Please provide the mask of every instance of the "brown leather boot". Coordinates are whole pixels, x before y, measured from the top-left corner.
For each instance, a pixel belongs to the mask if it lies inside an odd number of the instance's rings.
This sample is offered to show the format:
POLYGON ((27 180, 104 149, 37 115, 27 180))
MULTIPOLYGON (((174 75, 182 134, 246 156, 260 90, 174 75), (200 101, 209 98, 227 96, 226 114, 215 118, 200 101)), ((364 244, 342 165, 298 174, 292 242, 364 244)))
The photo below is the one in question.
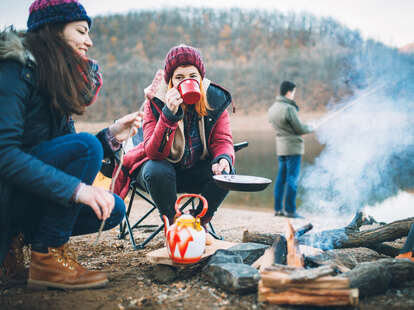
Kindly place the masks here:
POLYGON ((24 264, 24 252, 23 254, 24 238, 22 233, 12 238, 8 253, 3 262, 0 266, 0 278, 2 282, 21 283, 26 282, 27 278, 27 271, 24 264))
POLYGON ((32 287, 48 287, 66 289, 79 289, 103 287, 109 282, 105 273, 97 271, 90 271, 80 265, 76 260, 76 256, 72 250, 66 244, 57 248, 48 248, 48 253, 42 253, 34 251, 31 252, 32 256, 29 272, 28 285, 32 287))

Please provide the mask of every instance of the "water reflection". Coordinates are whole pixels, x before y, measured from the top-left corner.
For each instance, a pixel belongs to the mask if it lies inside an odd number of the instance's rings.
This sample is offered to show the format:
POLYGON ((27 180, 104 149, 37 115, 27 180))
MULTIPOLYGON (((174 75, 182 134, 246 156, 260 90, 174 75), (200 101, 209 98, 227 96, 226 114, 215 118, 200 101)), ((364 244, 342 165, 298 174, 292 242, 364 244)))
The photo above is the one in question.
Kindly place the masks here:
MULTIPOLYGON (((237 205, 245 205, 263 208, 273 208, 273 192, 274 184, 277 174, 277 158, 275 148, 275 140, 273 131, 255 131, 250 130, 246 131, 233 131, 233 138, 235 142, 248 141, 250 146, 236 153, 236 168, 237 174, 252 175, 269 178, 273 181, 265 190, 258 192, 231 192, 227 198, 225 202, 237 205)), ((305 165, 312 164, 315 158, 319 155, 323 148, 316 139, 314 134, 304 135, 305 143, 305 154, 302 161, 302 172, 305 165)), ((298 197, 298 207, 300 204, 300 186, 299 184, 298 197)))

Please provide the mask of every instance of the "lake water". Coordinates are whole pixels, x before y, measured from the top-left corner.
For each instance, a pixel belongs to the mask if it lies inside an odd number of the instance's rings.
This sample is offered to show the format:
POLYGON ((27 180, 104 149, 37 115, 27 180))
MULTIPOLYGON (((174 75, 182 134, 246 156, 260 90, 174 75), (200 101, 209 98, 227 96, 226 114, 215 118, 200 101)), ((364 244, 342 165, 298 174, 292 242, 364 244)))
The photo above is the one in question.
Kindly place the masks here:
MULTIPOLYGON (((229 196, 226 198, 226 202, 238 205, 256 206, 262 208, 273 208, 273 196, 274 184, 277 174, 277 158, 275 148, 275 139, 273 131, 265 131, 261 130, 256 132, 251 129, 247 131, 233 131, 233 139, 235 143, 244 141, 248 141, 249 145, 247 148, 243 149, 236 153, 236 168, 237 174, 249 175, 265 177, 271 179, 272 183, 264 190, 259 192, 230 192, 229 196)), ((315 158, 319 155, 323 148, 316 139, 314 134, 304 135, 305 143, 305 154, 302 160, 302 168, 306 165, 313 163, 315 158)), ((300 196, 298 193, 298 200, 300 200, 300 196)))

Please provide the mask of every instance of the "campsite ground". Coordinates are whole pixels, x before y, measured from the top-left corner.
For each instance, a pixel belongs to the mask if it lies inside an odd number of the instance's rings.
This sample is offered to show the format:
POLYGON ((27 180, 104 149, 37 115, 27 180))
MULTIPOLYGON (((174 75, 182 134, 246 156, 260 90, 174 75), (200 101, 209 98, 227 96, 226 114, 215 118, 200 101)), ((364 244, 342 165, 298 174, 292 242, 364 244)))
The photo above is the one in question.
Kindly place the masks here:
MULTIPOLYGON (((153 266, 147 261, 146 256, 148 252, 163 246, 163 238, 161 234, 152 241, 145 250, 133 251, 129 240, 118 240, 117 236, 118 230, 114 229, 103 233, 100 242, 96 247, 92 244, 97 234, 72 238, 71 243, 78 254, 79 261, 89 268, 106 271, 110 279, 109 285, 101 289, 76 291, 46 290, 36 290, 27 288, 23 285, 0 286, 0 309, 28 309, 33 310, 74 309, 83 310, 98 309, 102 310, 119 309, 231 309, 239 310, 244 309, 303 309, 303 307, 281 307, 258 303, 256 294, 240 295, 228 293, 223 290, 212 286, 201 279, 200 272, 186 279, 180 279, 168 284, 157 283, 153 277, 153 266)), ((224 205, 218 212, 214 219, 215 228, 227 240, 236 242, 241 241, 243 231, 247 229, 260 232, 284 232, 286 224, 286 218, 275 217, 269 209, 256 209, 252 210, 246 207, 241 208, 230 205, 224 205)), ((414 283, 408 283, 397 289, 391 289, 384 295, 362 299, 357 309, 375 310, 382 309, 414 309, 414 283)), ((311 221, 314 225, 316 230, 325 229, 342 225, 350 219, 328 219, 321 217, 315 217, 302 220, 294 220, 293 224, 297 227, 311 221)), ((133 219, 137 217, 149 208, 140 199, 134 205, 133 219)), ((150 233, 141 229, 135 232, 135 236, 138 242, 150 233)), ((155 213, 146 224, 159 224, 159 219, 155 213)))
MULTIPOLYGON (((157 283, 154 279, 152 266, 146 259, 146 253, 163 246, 163 235, 159 235, 142 251, 134 251, 129 240, 121 240, 117 238, 118 228, 104 232, 98 245, 93 246, 96 234, 72 238, 71 243, 78 255, 79 262, 88 268, 106 271, 110 279, 108 286, 102 289, 75 291, 47 290, 32 290, 23 285, 0 285, 0 310, 14 309, 35 310, 68 309, 88 310, 93 309, 107 310, 138 309, 232 309, 236 310, 249 309, 303 309, 303 307, 280 307, 257 303, 257 294, 240 295, 228 293, 222 289, 216 288, 202 280, 199 272, 186 279, 180 279, 168 284, 157 283)), ((286 219, 273 216, 271 205, 231 205, 227 201, 218 211, 213 221, 216 231, 229 241, 240 242, 244 230, 266 233, 285 232, 286 219)), ((406 283, 403 287, 390 289, 384 295, 362 299, 357 309, 377 310, 382 309, 414 309, 414 282, 406 283)), ((272 131, 264 114, 253 115, 249 114, 232 117, 232 130, 242 131, 252 129, 267 132, 272 131)), ((315 231, 344 226, 351 218, 327 218, 322 215, 302 220, 295 219, 293 223, 296 228, 311 221, 315 231)), ((148 206, 140 199, 136 199, 131 217, 136 218, 148 210, 148 206)), ((78 125, 78 130, 95 132, 109 123, 94 124, 82 123, 78 125)), ((148 236, 150 229, 141 229, 134 232, 138 242, 148 236)), ((160 224, 160 218, 154 213, 146 224, 160 224)), ((317 119, 320 115, 311 114, 302 116, 306 120, 317 119)))

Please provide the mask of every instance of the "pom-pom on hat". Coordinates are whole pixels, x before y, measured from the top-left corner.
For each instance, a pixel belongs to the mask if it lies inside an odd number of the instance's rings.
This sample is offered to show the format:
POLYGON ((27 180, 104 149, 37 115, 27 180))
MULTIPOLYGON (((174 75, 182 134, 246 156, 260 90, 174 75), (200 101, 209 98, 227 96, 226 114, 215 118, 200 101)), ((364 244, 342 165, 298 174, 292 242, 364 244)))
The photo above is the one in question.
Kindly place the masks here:
POLYGON ((180 66, 187 65, 194 65, 198 70, 203 79, 205 74, 205 69, 203 61, 201 55, 200 51, 193 47, 185 45, 180 45, 172 48, 170 50, 167 54, 165 60, 164 77, 166 82, 169 83, 175 69, 180 66))
POLYGON ((72 22, 73 21, 84 20, 88 22, 89 28, 91 28, 92 22, 90 18, 87 14, 83 6, 76 0, 35 0, 31 5, 29 9, 29 17, 27 22, 28 32, 33 31, 45 24, 64 23, 72 22))

